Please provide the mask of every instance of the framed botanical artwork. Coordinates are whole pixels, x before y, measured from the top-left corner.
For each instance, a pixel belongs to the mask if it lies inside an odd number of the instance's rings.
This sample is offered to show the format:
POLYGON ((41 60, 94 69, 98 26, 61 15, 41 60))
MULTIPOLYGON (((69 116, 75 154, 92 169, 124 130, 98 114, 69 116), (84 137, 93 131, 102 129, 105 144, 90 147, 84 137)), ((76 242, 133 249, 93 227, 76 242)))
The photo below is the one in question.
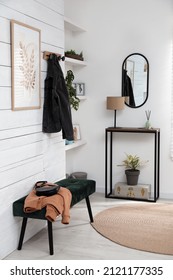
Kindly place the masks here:
POLYGON ((38 29, 19 22, 11 19, 11 28, 12 50, 12 110, 17 110, 38 109, 41 107, 40 86, 40 53, 41 35, 41 31, 38 29))
POLYGON ((81 138, 80 132, 80 128, 78 124, 74 124, 73 127, 73 128, 74 141, 80 140, 81 138))

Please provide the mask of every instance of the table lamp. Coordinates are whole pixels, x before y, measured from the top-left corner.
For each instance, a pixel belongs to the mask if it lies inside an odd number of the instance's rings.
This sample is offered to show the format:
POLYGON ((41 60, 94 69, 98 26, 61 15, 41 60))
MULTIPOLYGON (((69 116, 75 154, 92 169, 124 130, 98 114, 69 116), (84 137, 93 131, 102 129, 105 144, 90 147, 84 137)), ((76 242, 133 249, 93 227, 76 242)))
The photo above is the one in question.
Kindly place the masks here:
POLYGON ((107 109, 110 110, 114 110, 114 127, 116 127, 116 110, 120 110, 124 109, 125 99, 124 97, 118 97, 112 96, 108 96, 107 99, 107 109))

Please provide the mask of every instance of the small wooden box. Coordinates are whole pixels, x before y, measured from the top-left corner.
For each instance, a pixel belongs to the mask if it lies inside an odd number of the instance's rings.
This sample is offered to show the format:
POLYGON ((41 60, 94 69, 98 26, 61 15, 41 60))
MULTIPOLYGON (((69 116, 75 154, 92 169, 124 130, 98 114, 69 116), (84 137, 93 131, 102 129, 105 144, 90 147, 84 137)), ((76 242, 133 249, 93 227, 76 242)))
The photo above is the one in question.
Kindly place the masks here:
POLYGON ((132 198, 149 199, 149 197, 151 189, 151 185, 149 184, 139 184, 134 186, 132 185, 127 185, 127 184, 123 182, 119 182, 115 184, 114 191, 114 195, 118 197, 127 197, 132 198))

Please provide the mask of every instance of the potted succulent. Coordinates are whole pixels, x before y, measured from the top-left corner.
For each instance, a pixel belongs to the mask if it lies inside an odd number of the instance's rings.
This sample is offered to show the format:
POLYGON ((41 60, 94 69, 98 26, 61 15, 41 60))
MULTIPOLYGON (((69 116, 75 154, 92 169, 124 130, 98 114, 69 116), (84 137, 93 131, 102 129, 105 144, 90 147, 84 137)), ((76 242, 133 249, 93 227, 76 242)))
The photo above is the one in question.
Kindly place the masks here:
POLYGON ((76 95, 76 90, 73 86, 74 75, 72 71, 73 70, 68 70, 67 73, 65 80, 66 85, 69 97, 69 101, 72 108, 73 108, 77 111, 79 107, 80 100, 76 95))
POLYGON ((123 159, 123 164, 119 165, 120 166, 125 166, 125 172, 127 180, 127 184, 130 185, 137 185, 140 172, 139 168, 147 162, 149 161, 141 161, 139 156, 135 155, 134 156, 130 154, 126 154, 126 157, 124 161, 123 159))
POLYGON ((75 50, 70 50, 65 52, 65 56, 71 58, 79 60, 83 60, 82 61, 84 60, 83 56, 83 52, 82 52, 79 54, 76 53, 75 50))

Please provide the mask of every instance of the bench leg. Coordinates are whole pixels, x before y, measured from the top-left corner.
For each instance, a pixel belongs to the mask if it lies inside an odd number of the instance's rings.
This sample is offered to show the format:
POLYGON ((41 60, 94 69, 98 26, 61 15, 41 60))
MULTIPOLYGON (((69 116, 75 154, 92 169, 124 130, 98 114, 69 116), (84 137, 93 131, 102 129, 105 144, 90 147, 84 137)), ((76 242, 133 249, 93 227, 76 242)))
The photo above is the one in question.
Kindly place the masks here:
POLYGON ((93 222, 94 222, 91 208, 89 197, 84 198, 86 199, 86 202, 87 206, 90 219, 91 224, 93 222))
POLYGON ((18 250, 21 250, 22 249, 23 239, 24 239, 25 231, 27 223, 27 218, 24 217, 23 220, 21 230, 19 241, 18 246, 18 250))
POLYGON ((52 222, 48 221, 48 231, 49 245, 50 255, 53 255, 54 254, 53 245, 53 239, 52 226, 52 222))

